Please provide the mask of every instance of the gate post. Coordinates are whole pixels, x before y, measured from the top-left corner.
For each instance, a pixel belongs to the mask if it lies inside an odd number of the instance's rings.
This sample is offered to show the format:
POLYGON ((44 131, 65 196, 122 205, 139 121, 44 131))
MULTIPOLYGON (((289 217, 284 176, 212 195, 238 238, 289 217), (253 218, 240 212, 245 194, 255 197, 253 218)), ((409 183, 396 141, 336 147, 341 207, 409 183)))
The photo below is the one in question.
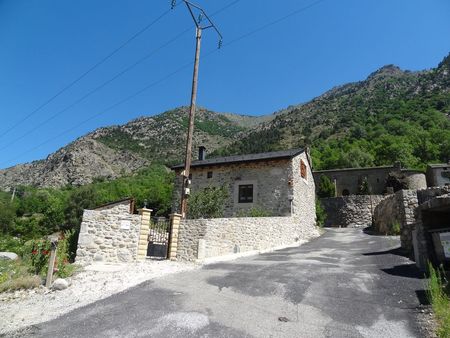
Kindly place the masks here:
POLYGON ((143 260, 147 256, 148 238, 149 233, 150 229, 150 220, 152 209, 143 208, 138 210, 140 215, 141 215, 141 224, 139 234, 138 242, 137 259, 143 260))
POLYGON ((177 253, 178 239, 179 228, 182 215, 181 214, 173 213, 175 214, 170 214, 170 232, 169 239, 170 237, 169 244, 168 255, 168 259, 172 260, 176 260, 177 253))

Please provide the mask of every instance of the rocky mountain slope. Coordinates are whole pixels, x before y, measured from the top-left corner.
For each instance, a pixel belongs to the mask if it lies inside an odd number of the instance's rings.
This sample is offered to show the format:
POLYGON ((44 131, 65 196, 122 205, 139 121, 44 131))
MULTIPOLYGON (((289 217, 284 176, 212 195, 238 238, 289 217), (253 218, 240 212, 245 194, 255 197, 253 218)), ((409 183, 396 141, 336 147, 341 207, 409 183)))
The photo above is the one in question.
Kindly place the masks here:
MULTIPOLYGON (((188 118, 188 107, 181 107, 159 115, 138 118, 124 125, 112 126, 98 129, 78 139, 50 155, 45 159, 0 170, 0 190, 10 190, 13 186, 22 185, 31 185, 39 187, 60 187, 66 185, 81 185, 89 183, 98 178, 112 179, 129 174, 151 163, 157 162, 169 165, 181 160, 184 151, 188 118)), ((196 115, 195 132, 193 139, 193 146, 206 145, 210 151, 225 146, 238 139, 242 133, 264 121, 271 120, 272 116, 260 117, 255 117, 224 113, 218 113, 198 107, 196 115)))
MULTIPOLYGON (((385 66, 371 74, 365 80, 336 87, 307 103, 289 107, 269 116, 255 117, 213 112, 202 108, 197 110, 193 147, 205 144, 212 155, 220 155, 259 152, 311 145, 316 168, 353 167, 390 164, 399 159, 406 166, 421 168, 428 162, 442 162, 450 159, 450 54, 436 68, 418 72, 404 71, 393 65, 385 66)), ((5 169, 0 171, 0 189, 7 190, 14 186, 21 185, 49 186, 80 185, 92 182, 96 178, 112 179, 129 174, 151 163, 157 162, 169 165, 182 160, 183 156, 188 120, 188 107, 181 107, 159 115, 142 117, 123 125, 100 128, 51 154, 46 159, 5 169)))
POLYGON ((305 104, 290 107, 270 121, 256 127, 239 140, 217 151, 215 155, 222 155, 277 150, 311 145, 316 168, 356 167, 389 164, 399 159, 405 166, 423 167, 425 163, 447 161, 450 157, 450 54, 436 68, 418 72, 403 71, 394 65, 385 66, 369 75, 366 80, 342 85, 331 90, 305 104))

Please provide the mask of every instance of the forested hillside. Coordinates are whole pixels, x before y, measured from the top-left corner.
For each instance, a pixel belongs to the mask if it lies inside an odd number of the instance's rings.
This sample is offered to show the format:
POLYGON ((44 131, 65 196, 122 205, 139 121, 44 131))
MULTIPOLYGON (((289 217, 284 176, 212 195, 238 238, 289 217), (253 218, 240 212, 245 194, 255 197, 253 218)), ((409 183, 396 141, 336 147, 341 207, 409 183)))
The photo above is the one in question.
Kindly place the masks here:
POLYGON ((423 169, 426 163, 447 161, 450 157, 450 54, 434 69, 418 72, 403 71, 392 65, 386 66, 373 73, 364 81, 344 85, 333 89, 305 104, 290 108, 286 113, 278 115, 274 120, 261 125, 241 139, 215 152, 215 155, 222 155, 253 152, 262 152, 311 145, 315 169, 323 169, 391 164, 396 161, 401 161, 404 166, 423 169))
POLYGON ((20 252, 20 248, 26 241, 44 236, 56 231, 75 230, 75 238, 71 239, 72 255, 76 248, 76 241, 81 220, 84 209, 91 209, 106 203, 128 197, 134 197, 138 208, 142 207, 145 201, 154 210, 152 214, 161 215, 167 215, 170 211, 173 187, 173 174, 162 165, 154 165, 146 169, 142 170, 131 176, 121 178, 111 181, 101 180, 79 187, 68 186, 59 189, 49 188, 36 188, 24 186, 17 187, 13 199, 12 194, 0 191, 0 251, 9 251, 20 252))

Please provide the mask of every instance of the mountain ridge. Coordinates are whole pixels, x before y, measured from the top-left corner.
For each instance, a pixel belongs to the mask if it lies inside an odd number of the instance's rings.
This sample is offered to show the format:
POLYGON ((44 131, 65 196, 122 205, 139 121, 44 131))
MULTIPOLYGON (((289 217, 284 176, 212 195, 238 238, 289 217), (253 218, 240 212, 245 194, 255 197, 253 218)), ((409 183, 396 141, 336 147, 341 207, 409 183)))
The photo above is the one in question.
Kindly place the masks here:
MULTIPOLYGON (((435 68, 414 72, 401 69, 394 65, 386 65, 371 73, 363 80, 336 86, 307 102, 289 106, 274 113, 258 117, 228 113, 218 113, 201 107, 197 107, 193 146, 206 145, 213 156, 260 152, 300 147, 311 145, 317 169, 348 166, 353 167, 387 164, 397 157, 406 165, 420 167, 427 161, 444 161, 450 154, 450 54, 435 68), (429 144, 425 144, 422 155, 416 148, 421 139, 414 139, 414 131, 419 132, 429 144), (395 142, 405 144, 406 150, 395 149, 395 142), (432 130, 439 137, 435 140, 429 137, 432 130), (427 156, 426 151, 432 151, 432 156, 427 156)), ((88 184, 97 178, 113 179, 126 175, 155 162, 169 165, 182 160, 184 151, 189 107, 182 106, 153 116, 141 116, 122 125, 115 125, 99 128, 77 139, 43 159, 0 170, 0 188, 8 190, 17 185, 32 185, 40 187, 88 184)))

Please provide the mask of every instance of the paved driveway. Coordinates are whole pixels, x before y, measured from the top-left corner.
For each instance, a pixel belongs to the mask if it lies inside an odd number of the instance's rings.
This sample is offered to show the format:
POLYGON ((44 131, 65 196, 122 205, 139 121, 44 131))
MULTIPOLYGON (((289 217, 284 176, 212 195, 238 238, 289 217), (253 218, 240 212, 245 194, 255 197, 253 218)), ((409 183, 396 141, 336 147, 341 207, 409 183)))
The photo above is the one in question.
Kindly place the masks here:
POLYGON ((424 282, 411 261, 397 254, 398 238, 365 235, 360 229, 336 229, 327 231, 322 237, 300 247, 286 249, 249 258, 209 265, 200 270, 182 273, 147 282, 137 287, 72 312, 57 319, 32 328, 27 335, 35 337, 257 337, 411 337, 419 336, 415 315, 419 303, 416 291, 423 290, 424 282))

